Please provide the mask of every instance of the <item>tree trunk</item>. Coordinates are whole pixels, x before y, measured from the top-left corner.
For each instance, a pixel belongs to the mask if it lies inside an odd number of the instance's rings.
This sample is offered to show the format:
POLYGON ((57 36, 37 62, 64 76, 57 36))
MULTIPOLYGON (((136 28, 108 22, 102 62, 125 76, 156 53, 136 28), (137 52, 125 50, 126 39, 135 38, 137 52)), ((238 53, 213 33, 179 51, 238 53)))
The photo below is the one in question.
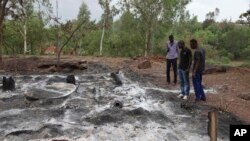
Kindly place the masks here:
POLYGON ((150 51, 151 35, 152 36, 151 32, 151 28, 150 27, 147 31, 146 36, 145 48, 144 52, 144 56, 147 57, 150 51))
POLYGON ((73 37, 74 35, 80 28, 85 22, 86 21, 82 21, 82 23, 77 26, 71 34, 66 41, 62 46, 62 47, 59 48, 59 51, 57 51, 57 68, 59 71, 60 67, 60 63, 61 53, 63 50, 63 49, 73 37))
POLYGON ((23 28, 24 32, 23 30, 24 34, 23 36, 24 42, 24 55, 26 55, 27 51, 27 22, 26 18, 24 24, 23 28))
POLYGON ((148 53, 147 54, 148 43, 147 45, 148 39, 148 32, 147 30, 146 36, 145 40, 146 38, 145 42, 144 55, 146 57, 148 53))
POLYGON ((103 41, 105 32, 105 27, 106 21, 104 17, 104 19, 103 27, 102 34, 100 44, 100 56, 102 56, 103 45, 103 41))
POLYGON ((0 68, 2 68, 3 64, 2 56, 3 54, 3 22, 0 22, 0 68))
POLYGON ((0 4, 0 68, 2 68, 3 64, 2 56, 3 52, 3 40, 4 36, 3 35, 4 24, 4 20, 6 12, 6 6, 8 2, 8 0, 4 0, 4 1, 2 0, 0 4))

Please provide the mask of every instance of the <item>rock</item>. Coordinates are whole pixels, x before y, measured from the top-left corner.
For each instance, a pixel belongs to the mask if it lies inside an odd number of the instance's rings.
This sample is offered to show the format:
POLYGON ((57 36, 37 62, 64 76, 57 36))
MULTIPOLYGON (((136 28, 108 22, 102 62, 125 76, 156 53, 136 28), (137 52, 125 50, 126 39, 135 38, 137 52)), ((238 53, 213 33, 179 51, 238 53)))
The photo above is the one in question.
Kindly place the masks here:
POLYGON ((76 82, 75 77, 74 75, 69 75, 68 77, 67 75, 66 81, 67 83, 74 84, 75 86, 76 82))
POLYGON ((144 61, 138 65, 138 69, 147 69, 152 67, 151 62, 149 60, 145 60, 147 61, 144 61))
POLYGON ((2 81, 3 87, 2 86, 4 92, 5 91, 9 91, 7 90, 12 91, 15 89, 15 82, 13 78, 11 77, 7 78, 5 77, 4 76, 2 81))

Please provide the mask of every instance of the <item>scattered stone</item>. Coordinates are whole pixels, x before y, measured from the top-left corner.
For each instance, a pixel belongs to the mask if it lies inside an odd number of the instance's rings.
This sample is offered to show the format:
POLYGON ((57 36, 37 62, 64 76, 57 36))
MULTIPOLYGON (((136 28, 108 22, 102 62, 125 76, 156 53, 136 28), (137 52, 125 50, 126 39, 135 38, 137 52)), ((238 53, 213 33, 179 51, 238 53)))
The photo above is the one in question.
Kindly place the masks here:
POLYGON ((74 84, 75 86, 76 82, 75 77, 74 75, 69 75, 68 77, 67 75, 66 81, 67 83, 74 84))
POLYGON ((2 81, 3 87, 2 86, 4 92, 5 91, 13 91, 15 88, 15 82, 13 78, 11 77, 7 78, 5 77, 4 76, 2 81))
POLYGON ((144 61, 138 65, 138 69, 147 69, 152 67, 151 62, 149 60, 145 60, 147 61, 144 61))

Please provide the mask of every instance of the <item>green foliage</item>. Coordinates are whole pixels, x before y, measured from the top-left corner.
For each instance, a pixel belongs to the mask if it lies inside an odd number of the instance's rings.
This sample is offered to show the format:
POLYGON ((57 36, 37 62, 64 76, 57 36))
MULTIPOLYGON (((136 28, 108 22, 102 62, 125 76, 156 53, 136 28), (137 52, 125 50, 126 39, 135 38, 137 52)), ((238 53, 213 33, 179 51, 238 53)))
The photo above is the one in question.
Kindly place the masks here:
POLYGON ((227 51, 232 54, 233 54, 233 59, 238 59, 244 56, 246 50, 247 51, 249 50, 247 49, 250 43, 250 31, 249 27, 245 27, 237 26, 231 30, 224 34, 224 36, 222 38, 222 43, 220 45, 227 51))
MULTIPOLYGON (((205 22, 198 22, 197 17, 193 17, 184 9, 191 0, 169 0, 163 1, 157 0, 152 0, 144 1, 140 0, 122 1, 121 9, 117 9, 111 5, 111 0, 103 1, 99 0, 100 3, 104 10, 102 18, 98 21, 90 21, 90 13, 86 4, 82 3, 78 14, 77 19, 65 22, 59 25, 59 46, 65 43, 72 32, 80 23, 84 22, 82 27, 77 31, 69 42, 65 47, 64 52, 67 52, 73 48, 76 48, 79 55, 99 55, 102 30, 105 29, 103 41, 103 55, 110 56, 132 57, 144 55, 145 51, 150 55, 165 55, 165 49, 166 43, 170 34, 174 35, 176 40, 184 40, 188 48, 190 39, 195 38, 198 40, 200 46, 206 50, 207 62, 215 64, 229 64, 231 60, 240 59, 250 59, 250 27, 245 24, 239 24, 229 21, 216 22, 216 17, 219 13, 218 9, 208 13, 205 22), (112 17, 117 14, 119 10, 121 16, 115 22, 112 17), (104 18, 106 21, 104 24, 104 18)), ((29 17, 27 23, 27 37, 28 51, 32 54, 40 54, 46 47, 56 44, 57 27, 54 25, 46 26, 48 19, 41 12, 33 10, 32 7, 28 7, 29 17)), ((13 22, 15 21, 8 19, 5 22, 4 37, 4 54, 19 54, 23 52, 23 40, 22 35, 18 27, 22 27, 22 21, 13 22)))

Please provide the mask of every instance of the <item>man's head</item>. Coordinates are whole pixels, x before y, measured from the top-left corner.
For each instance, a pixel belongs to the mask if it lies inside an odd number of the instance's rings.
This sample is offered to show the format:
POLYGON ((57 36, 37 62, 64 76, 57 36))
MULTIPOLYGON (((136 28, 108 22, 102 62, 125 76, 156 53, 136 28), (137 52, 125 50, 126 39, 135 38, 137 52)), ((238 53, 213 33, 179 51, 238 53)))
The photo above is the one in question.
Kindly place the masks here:
POLYGON ((197 49, 198 47, 198 43, 196 39, 191 39, 190 41, 190 45, 192 49, 197 49))
POLYGON ((174 37, 175 36, 171 35, 169 36, 169 40, 171 43, 174 42, 174 37))
POLYGON ((185 42, 182 40, 178 42, 178 45, 180 49, 183 49, 185 46, 185 42))

